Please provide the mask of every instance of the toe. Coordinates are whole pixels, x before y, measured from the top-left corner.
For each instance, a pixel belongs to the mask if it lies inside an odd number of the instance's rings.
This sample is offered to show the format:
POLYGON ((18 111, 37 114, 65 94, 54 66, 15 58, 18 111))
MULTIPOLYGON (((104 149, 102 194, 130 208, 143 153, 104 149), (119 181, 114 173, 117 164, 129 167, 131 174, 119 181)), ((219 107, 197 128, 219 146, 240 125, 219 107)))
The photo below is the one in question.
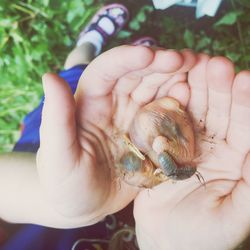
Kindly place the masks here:
POLYGON ((232 91, 232 102, 230 116, 230 120, 228 132, 227 137, 227 142, 231 145, 236 148, 240 151, 245 153, 245 152, 249 151, 250 147, 250 71, 243 71, 238 73, 234 81, 232 91))
POLYGON ((230 111, 231 107, 231 94, 233 81, 235 76, 233 63, 228 59, 224 57, 215 57, 210 59, 207 65, 206 78, 208 86, 208 110, 206 118, 206 127, 208 134, 216 137, 223 140, 226 136, 228 127, 230 111))

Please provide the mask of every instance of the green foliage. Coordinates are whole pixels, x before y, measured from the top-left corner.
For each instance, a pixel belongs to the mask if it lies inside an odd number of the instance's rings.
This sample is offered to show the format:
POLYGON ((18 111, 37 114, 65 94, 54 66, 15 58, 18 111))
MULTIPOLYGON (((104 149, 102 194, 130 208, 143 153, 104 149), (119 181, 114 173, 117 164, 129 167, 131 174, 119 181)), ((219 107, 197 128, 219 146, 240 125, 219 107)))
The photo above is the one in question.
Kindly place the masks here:
POLYGON ((238 18, 240 18, 238 17, 244 13, 241 11, 232 11, 226 14, 214 24, 214 27, 218 26, 227 25, 232 25, 236 23, 238 18))
POLYGON ((80 28, 85 25, 100 6, 98 1, 93 5, 93 1, 71 0, 72 1, 43 0, 37 1, 33 0, 19 1, 13 1, 3 0, 0 4, 0 75, 0 96, 1 100, 0 111, 0 151, 7 151, 11 150, 19 135, 19 124, 25 115, 38 105, 41 94, 42 96, 41 76, 48 71, 57 71, 62 67, 64 58, 73 46, 80 28))
MULTIPOLYGON (((156 30, 155 36, 162 46, 179 49, 187 47, 199 52, 204 52, 213 55, 223 55, 228 57, 237 65, 235 70, 245 69, 249 69, 250 39, 250 17, 249 13, 250 9, 250 5, 248 0, 232 0, 230 1, 225 1, 219 13, 216 17, 212 18, 207 17, 195 20, 192 13, 179 17, 175 17, 170 10, 153 12, 153 29, 156 30)), ((181 12, 181 6, 177 11, 177 6, 174 14, 181 12)))
POLYGON ((141 26, 146 22, 148 14, 150 14, 153 10, 153 6, 151 5, 143 5, 139 10, 135 17, 130 21, 129 26, 132 30, 136 31, 140 30, 141 26))
POLYGON ((192 48, 193 48, 194 44, 194 38, 195 40, 194 36, 193 32, 192 32, 188 29, 186 29, 183 36, 184 41, 187 47, 192 48))
MULTIPOLYGON (((9 151, 19 136, 19 125, 24 116, 37 105, 42 94, 41 78, 42 74, 48 71, 57 71, 62 68, 65 57, 73 47, 80 29, 86 25, 94 13, 104 4, 110 3, 112 0, 72 0, 68 1, 52 0, 15 0, 11 1, 1 0, 0 5, 0 112, 0 151, 9 151)), ((151 0, 136 1, 132 0, 117 0, 127 6, 130 12, 130 22, 108 45, 105 49, 124 43, 128 43, 141 36, 151 36, 158 40, 160 45, 167 48, 181 49, 185 47, 191 48, 197 51, 227 56, 237 64, 237 70, 249 68, 250 54, 250 5, 249 0, 237 0, 225 1, 218 15, 212 19, 208 17, 196 20, 193 12, 191 13, 189 8, 181 7, 170 8, 164 11, 154 10, 151 0)))
POLYGON ((128 38, 132 35, 132 32, 126 30, 122 30, 117 34, 117 38, 119 39, 123 39, 128 38))

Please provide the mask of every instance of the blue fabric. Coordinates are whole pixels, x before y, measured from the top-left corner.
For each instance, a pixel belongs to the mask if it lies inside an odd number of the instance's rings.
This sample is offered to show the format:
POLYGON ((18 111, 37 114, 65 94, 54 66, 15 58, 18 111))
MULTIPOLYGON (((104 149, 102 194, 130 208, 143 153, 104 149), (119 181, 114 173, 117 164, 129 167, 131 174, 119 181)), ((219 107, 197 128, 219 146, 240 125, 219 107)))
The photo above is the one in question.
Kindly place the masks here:
MULTIPOLYGON (((30 152, 36 152, 40 146, 39 131, 40 126, 41 122, 41 114, 43 106, 44 98, 45 97, 43 97, 39 105, 36 109, 26 116, 23 122, 23 132, 21 137, 14 147, 13 151, 30 152)), ((68 70, 60 71, 59 76, 63 78, 69 85, 72 91, 72 93, 75 93, 77 86, 78 81, 80 77, 87 65, 78 65, 68 70)))
MULTIPOLYGON (((114 214, 106 217, 103 221, 91 226, 75 229, 56 229, 30 224, 17 225, 11 224, 5 224, 6 231, 9 232, 9 239, 0 246, 0 250, 70 250, 76 241, 83 238, 92 239, 109 239, 116 229, 124 225, 119 219, 119 222, 114 214)), ((39 129, 41 121, 41 114, 43 106, 43 102, 44 98, 43 97, 38 107, 24 118, 24 128, 21 137, 16 144, 13 151, 30 152, 36 152, 39 147, 39 129)), ((61 71, 59 74, 69 85, 71 87, 72 93, 75 93, 78 81, 86 66, 87 65, 79 65, 68 70, 61 71)), ((98 240, 94 243, 86 241, 81 241, 76 245, 75 250, 86 249, 87 250, 97 249, 96 246, 100 249, 107 249, 107 243, 100 243, 98 240)), ((120 212, 124 218, 132 217, 132 206, 130 206, 129 217, 127 214, 127 210, 123 210, 126 212, 120 212)))
MULTIPOLYGON (((70 250, 76 241, 82 238, 86 238, 89 239, 93 238, 102 239, 106 237, 108 232, 106 226, 104 222, 92 226, 76 229, 56 229, 44 227, 36 225, 24 225, 0 248, 2 250, 70 250)), ((84 242, 84 249, 95 249, 89 242, 84 242)), ((105 245, 102 249, 106 249, 105 245)), ((79 246, 75 249, 80 249, 79 246)))

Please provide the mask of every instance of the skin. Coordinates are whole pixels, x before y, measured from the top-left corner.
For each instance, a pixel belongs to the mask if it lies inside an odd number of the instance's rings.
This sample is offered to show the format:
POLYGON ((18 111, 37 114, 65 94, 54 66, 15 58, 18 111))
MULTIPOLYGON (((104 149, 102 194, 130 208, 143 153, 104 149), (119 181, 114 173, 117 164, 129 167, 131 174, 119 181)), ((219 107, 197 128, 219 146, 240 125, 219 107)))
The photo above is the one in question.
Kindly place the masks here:
POLYGON ((36 223, 63 228, 84 226, 98 221, 106 215, 119 210, 135 198, 134 214, 136 222, 137 237, 141 249, 232 249, 248 234, 250 225, 250 176, 249 172, 250 164, 249 150, 250 146, 250 98, 250 71, 244 71, 235 76, 232 63, 224 58, 209 58, 205 55, 196 56, 190 51, 175 52, 170 50, 161 50, 153 51, 147 48, 124 46, 108 51, 92 62, 82 77, 74 99, 64 80, 52 74, 45 75, 43 79, 45 94, 45 104, 43 112, 41 131, 41 146, 36 161, 31 157, 19 155, 1 160, 0 191, 1 201, 0 216, 7 221, 36 223), (166 182, 148 191, 132 187, 121 181, 116 183, 113 178, 113 173, 109 167, 116 152, 112 146, 113 132, 119 128, 126 132, 139 106, 166 95, 176 98, 191 112, 196 124, 196 130, 199 135, 199 150, 202 156, 197 168, 207 182, 205 189, 195 177, 175 183, 166 182), (8 164, 15 166, 14 170, 9 168, 8 164), (187 79, 185 73, 191 70, 187 79), (24 166, 26 170, 22 171, 20 166, 24 166))
MULTIPOLYGON (((120 210, 135 198, 140 189, 129 185, 116 177, 113 168, 116 160, 122 155, 124 146, 121 135, 126 134, 133 118, 139 107, 148 103, 162 95, 160 90, 164 87, 164 94, 170 94, 183 85, 184 92, 188 92, 187 86, 182 80, 189 69, 195 64, 196 56, 189 50, 178 52, 171 50, 152 50, 146 47, 122 46, 113 49, 96 58, 88 67, 80 79, 78 88, 74 98, 66 84, 57 76, 48 74, 43 77, 45 99, 41 129, 41 145, 37 157, 37 168, 42 186, 49 203, 58 213, 68 218, 78 219, 78 225, 92 224, 107 215, 120 210)), ((177 93, 176 98, 184 93, 177 93)))
POLYGON ((250 159, 249 155, 250 145, 250 72, 245 70, 235 75, 233 64, 228 59, 221 57, 210 58, 206 55, 199 55, 197 63, 190 71, 188 77, 188 82, 191 94, 190 99, 186 104, 187 110, 191 112, 196 126, 197 142, 199 146, 200 156, 198 161, 197 168, 206 181, 206 188, 194 177, 174 184, 166 182, 156 187, 148 193, 146 190, 139 193, 135 200, 134 211, 137 235, 140 248, 144 250, 153 249, 177 249, 226 250, 235 248, 249 234, 250 226, 250 159))
POLYGON ((54 74, 48 73, 43 76, 43 84, 45 97, 40 134, 40 148, 37 154, 19 153, 11 153, 0 156, 0 195, 1 199, 0 212, 1 219, 16 223, 33 223, 56 228, 72 228, 94 224, 106 216, 122 209, 136 197, 141 188, 129 185, 115 176, 114 166, 115 160, 120 158, 123 153, 124 145, 123 135, 127 134, 128 128, 139 107, 167 94, 176 98, 182 97, 186 98, 186 94, 177 90, 181 88, 188 92, 188 87, 184 81, 186 72, 195 64, 196 56, 189 49, 178 52, 171 50, 152 50, 146 47, 122 46, 106 52, 91 62, 81 78, 75 96, 73 96, 67 84, 61 78, 54 74))

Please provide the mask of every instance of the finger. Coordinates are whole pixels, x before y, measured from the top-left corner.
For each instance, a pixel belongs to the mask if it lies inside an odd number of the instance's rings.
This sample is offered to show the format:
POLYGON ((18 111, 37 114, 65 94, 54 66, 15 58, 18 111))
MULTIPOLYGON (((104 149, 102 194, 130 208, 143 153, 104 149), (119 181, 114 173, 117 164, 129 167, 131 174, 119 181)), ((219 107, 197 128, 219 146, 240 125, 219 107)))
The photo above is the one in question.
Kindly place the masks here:
MULTIPOLYGON (((195 54, 191 50, 187 49, 180 52, 173 50, 167 50, 162 48, 152 49, 155 54, 154 59, 151 64, 148 65, 148 67, 138 71, 131 72, 123 76, 116 85, 115 89, 117 94, 123 95, 130 94, 134 90, 135 90, 137 86, 145 85, 147 87, 148 83, 153 85, 153 89, 156 85, 160 85, 165 82, 177 72, 180 73, 189 71, 191 67, 195 64, 196 60, 195 54), (141 84, 142 78, 145 83, 141 84)), ((140 93, 140 90, 137 91, 140 93)))
POLYGON ((56 75, 48 73, 43 76, 43 83, 45 95, 45 99, 42 114, 42 120, 40 130, 40 140, 39 161, 47 164, 42 165, 40 169, 43 172, 49 169, 50 175, 53 178, 58 176, 60 178, 70 170, 69 168, 73 165, 72 162, 75 162, 75 157, 77 157, 77 152, 78 146, 76 138, 75 108, 74 98, 68 85, 63 79, 56 75), (74 154, 70 154, 69 152, 74 152, 74 154))
POLYGON ((183 60, 181 54, 175 51, 171 50, 167 51, 167 50, 160 49, 154 51, 154 58, 151 63, 148 67, 128 73, 121 78, 116 85, 115 90, 118 95, 128 95, 133 92, 136 88, 142 84, 141 80, 145 80, 144 78, 153 74, 153 73, 157 73, 147 81, 153 82, 154 84, 158 83, 157 79, 161 80, 161 79, 165 80, 169 78, 168 74, 165 77, 165 73, 174 71, 176 67, 179 68, 183 65, 183 60))
POLYGON ((152 62, 145 70, 148 73, 156 73, 154 72, 161 73, 167 73, 167 74, 176 72, 179 69, 183 66, 184 60, 182 55, 180 52, 170 49, 169 50, 163 49, 159 49, 155 51, 155 56, 153 61, 152 62))
MULTIPOLYGON (((173 50, 165 50, 161 49, 159 50, 155 50, 155 56, 153 61, 147 68, 140 71, 133 72, 121 78, 118 82, 116 86, 115 90, 118 96, 117 99, 117 112, 115 112, 115 119, 119 125, 119 126, 124 127, 123 125, 126 124, 126 128, 130 121, 127 114, 126 120, 122 119, 121 115, 127 110, 123 107, 125 102, 127 108, 129 104, 132 104, 127 101, 129 100, 127 96, 135 89, 135 90, 131 95, 133 99, 132 106, 136 104, 140 106, 150 102, 155 98, 163 97, 167 95, 169 89, 176 83, 186 81, 186 74, 179 72, 189 70, 193 66, 196 61, 196 57, 192 51, 188 50, 184 50, 180 53, 173 50)), ((181 102, 185 103, 188 98, 185 93, 181 95, 178 90, 177 95, 181 102)), ((136 109, 132 108, 134 109, 136 113, 136 109)))
MULTIPOLYGON (((153 71, 149 70, 149 67, 148 67, 137 70, 133 71, 132 71, 124 75, 119 79, 118 80, 115 87, 114 88, 115 93, 120 96, 130 95, 134 89, 136 89, 137 86, 141 84, 142 79, 147 75, 151 74, 152 72, 153 71)), ((154 54, 154 57, 151 63, 153 63, 155 59, 155 52, 157 51, 151 48, 154 54)))
MULTIPOLYGON (((120 96, 117 101, 117 105, 119 108, 119 113, 123 115, 118 116, 116 115, 114 121, 115 119, 114 123, 121 129, 125 131, 128 129, 136 113, 140 107, 141 106, 137 103, 131 100, 129 100, 129 98, 125 96, 120 96), (124 115, 125 113, 126 115, 125 117, 124 115)), ((186 106, 189 100, 190 94, 189 88, 186 82, 178 82, 173 85, 170 89, 163 97, 170 96, 176 99, 184 106, 186 106)), ((157 99, 162 97, 160 97, 160 95, 157 99)))
POLYGON ((144 77, 140 83, 132 93, 131 96, 134 101, 140 105, 144 105, 152 101, 156 96, 160 87, 166 83, 171 77, 171 75, 169 75, 161 73, 153 73, 148 76, 144 77))
POLYGON ((140 71, 133 71, 123 76, 119 79, 118 80, 114 88, 114 92, 119 96, 129 96, 132 91, 140 84, 143 78, 143 77, 140 71))
POLYGON ((186 82, 187 80, 187 76, 186 72, 190 71, 197 61, 197 57, 192 50, 188 49, 185 49, 181 51, 184 61, 183 65, 178 71, 179 73, 174 75, 173 77, 168 80, 162 87, 162 89, 159 89, 159 92, 164 90, 164 85, 166 89, 168 84, 169 85, 169 89, 167 91, 168 95, 173 97, 179 101, 182 105, 186 107, 190 98, 190 91, 189 87, 186 82))
POLYGON ((144 69, 134 71, 126 75, 119 79, 114 89, 116 94, 117 103, 116 110, 113 116, 116 124, 124 129, 125 129, 129 126, 131 119, 141 105, 145 104, 151 101, 154 97, 158 91, 158 86, 163 82, 164 82, 173 75, 168 75, 169 71, 171 74, 174 70, 178 70, 183 64, 182 55, 176 51, 170 50, 165 50, 161 49, 159 50, 155 50, 155 54, 154 59, 150 65, 144 69), (135 88, 138 96, 139 97, 134 97, 132 92, 132 101, 130 98, 130 94, 135 88), (152 71, 157 72, 151 74, 152 71), (124 117, 124 113, 126 113, 126 117, 124 117))
POLYGON ((155 98, 158 99, 167 96, 170 88, 174 85, 180 82, 186 82, 187 80, 187 75, 184 73, 178 73, 173 76, 166 82, 159 87, 161 88, 159 88, 155 98))
POLYGON ((238 73, 234 80, 232 91, 232 102, 230 116, 230 122, 227 137, 227 141, 232 147, 236 148, 241 152, 245 152, 249 151, 250 147, 250 71, 243 71, 238 73))
POLYGON ((224 57, 215 57, 210 59, 207 65, 207 72, 206 76, 208 87, 208 110, 206 118, 206 128, 209 135, 212 135, 220 139, 225 139, 228 127, 229 119, 231 104, 231 91, 235 73, 234 72, 234 66, 232 62, 228 59, 224 57))
POLYGON ((145 69, 147 73, 156 72, 161 73, 165 73, 169 74, 170 73, 175 74, 176 72, 181 73, 189 71, 194 65, 196 62, 197 58, 195 54, 192 50, 188 49, 185 49, 181 51, 176 51, 171 49, 167 50, 161 49, 159 49, 155 51, 155 57, 152 63, 145 69))
POLYGON ((132 71, 135 71, 146 67, 152 62, 154 55, 153 51, 150 48, 141 46, 134 46, 124 45, 112 49, 102 54, 93 61, 86 69, 84 73, 81 77, 79 83, 79 87, 77 93, 84 91, 84 94, 88 96, 95 96, 95 97, 108 95, 113 89, 116 84, 116 81, 124 75, 132 71))
POLYGON ((168 96, 172 97, 176 99, 185 107, 186 107, 189 101, 190 97, 190 91, 187 83, 183 82, 179 82, 174 85, 170 89, 168 93, 168 96))
POLYGON ((144 70, 151 74, 144 76, 141 82, 137 87, 132 93, 131 96, 136 103, 145 104, 149 102, 154 98, 157 93, 160 86, 170 79, 170 77, 182 67, 184 62, 182 56, 179 52, 172 50, 156 50, 155 55, 153 62, 144 70))
POLYGON ((183 59, 183 64, 181 68, 180 68, 178 72, 181 73, 185 73, 191 70, 192 67, 196 64, 197 60, 197 56, 192 50, 188 49, 185 49, 181 51, 181 52, 183 59))
POLYGON ((206 68, 209 58, 210 57, 204 54, 199 54, 198 56, 197 63, 190 71, 188 75, 188 81, 190 88, 190 94, 191 94, 188 106, 188 109, 192 115, 195 121, 199 128, 203 128, 205 123, 205 119, 207 110, 207 93, 206 72, 206 68))

